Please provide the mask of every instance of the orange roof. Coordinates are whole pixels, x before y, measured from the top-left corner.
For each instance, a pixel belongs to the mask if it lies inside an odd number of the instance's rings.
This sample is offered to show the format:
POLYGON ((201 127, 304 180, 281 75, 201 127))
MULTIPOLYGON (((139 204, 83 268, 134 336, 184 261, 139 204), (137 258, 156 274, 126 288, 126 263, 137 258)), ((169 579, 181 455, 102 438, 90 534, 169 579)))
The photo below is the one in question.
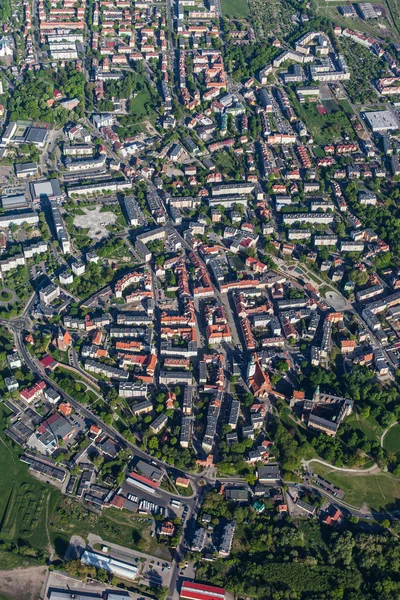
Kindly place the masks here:
POLYGON ((154 374, 154 372, 157 362, 157 358, 155 354, 152 354, 151 353, 149 362, 147 366, 147 372, 150 374, 154 374))
POLYGON ((103 333, 99 331, 97 331, 94 336, 93 339, 93 344, 98 345, 102 344, 101 343, 103 333))
POLYGON ((298 390, 294 390, 293 393, 293 399, 300 400, 305 398, 305 392, 303 391, 298 390))
POLYGON ((355 340, 342 340, 341 343, 341 347, 344 348, 354 348, 355 346, 355 340))
POLYGON ((178 477, 176 480, 176 485, 183 487, 188 487, 190 483, 190 480, 187 478, 182 477, 178 477))
POLYGON ((68 402, 66 403, 61 403, 58 407, 58 411, 65 416, 69 416, 72 412, 72 408, 70 404, 68 402))

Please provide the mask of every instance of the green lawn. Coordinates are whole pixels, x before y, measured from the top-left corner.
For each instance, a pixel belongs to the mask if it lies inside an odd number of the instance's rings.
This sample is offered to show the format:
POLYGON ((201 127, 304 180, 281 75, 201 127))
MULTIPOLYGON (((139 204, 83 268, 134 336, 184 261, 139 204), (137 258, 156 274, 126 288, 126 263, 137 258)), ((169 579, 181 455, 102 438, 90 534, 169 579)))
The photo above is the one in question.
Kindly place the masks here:
POLYGON ((380 438, 383 431, 382 427, 377 423, 376 419, 372 416, 365 418, 359 417, 357 420, 357 415, 353 413, 354 414, 350 415, 346 421, 354 430, 361 430, 368 439, 373 442, 380 441, 380 438))
POLYGON ((384 443, 383 441, 384 448, 390 452, 396 453, 400 451, 400 423, 392 427, 387 433, 384 438, 384 443))
POLYGON ((221 5, 223 16, 227 18, 247 18, 249 15, 249 9, 247 0, 222 0, 221 5))
POLYGON ((130 112, 136 116, 141 117, 144 119, 149 116, 149 114, 146 108, 146 104, 148 105, 151 101, 150 96, 146 88, 145 88, 138 92, 134 99, 131 100, 130 105, 130 112))
POLYGON ((334 471, 328 467, 314 462, 312 466, 313 471, 323 477, 328 481, 340 488, 345 492, 344 501, 359 508, 364 504, 372 509, 381 510, 388 508, 392 504, 400 499, 400 479, 395 477, 389 473, 384 473, 365 475, 356 475, 349 473, 334 471))

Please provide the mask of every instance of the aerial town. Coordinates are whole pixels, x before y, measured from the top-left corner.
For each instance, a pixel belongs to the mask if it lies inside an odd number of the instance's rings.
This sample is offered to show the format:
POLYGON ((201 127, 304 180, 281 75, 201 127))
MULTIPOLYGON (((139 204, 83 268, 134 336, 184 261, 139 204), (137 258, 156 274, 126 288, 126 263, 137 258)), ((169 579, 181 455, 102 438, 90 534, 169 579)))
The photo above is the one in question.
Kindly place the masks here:
POLYGON ((398 562, 400 524, 400 5, 398 0, 355 4, 329 0, 0 0, 0 518, 0 600, 392 600, 400 597, 398 562))

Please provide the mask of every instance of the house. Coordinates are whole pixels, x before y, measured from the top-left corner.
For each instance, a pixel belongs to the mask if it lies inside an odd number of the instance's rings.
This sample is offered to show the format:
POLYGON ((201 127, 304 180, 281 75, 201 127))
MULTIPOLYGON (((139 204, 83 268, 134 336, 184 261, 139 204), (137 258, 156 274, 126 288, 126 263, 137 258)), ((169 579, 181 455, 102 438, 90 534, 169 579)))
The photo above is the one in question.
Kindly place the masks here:
POLYGON ((151 431, 155 434, 159 433, 165 426, 168 420, 167 416, 163 414, 160 414, 150 425, 150 427, 151 431))
POLYGON ((18 353, 16 352, 15 352, 7 356, 7 361, 9 365, 10 369, 16 369, 21 367, 22 363, 18 353))
POLYGON ((231 501, 239 503, 247 503, 249 494, 247 488, 240 488, 234 487, 236 488, 229 488, 225 490, 225 496, 228 501, 231 501))
POLYGON ((72 407, 69 402, 64 402, 66 403, 60 403, 57 410, 64 416, 67 417, 71 415, 72 411, 72 407))
POLYGON ((173 536, 175 532, 175 528, 174 524, 170 521, 164 521, 161 525, 159 532, 160 534, 166 536, 171 537, 173 536))
POLYGON ((37 399, 44 391, 46 387, 45 381, 40 381, 32 386, 31 388, 24 388, 20 393, 21 398, 27 402, 30 403, 37 399))
POLYGON ((15 377, 11 376, 13 377, 7 377, 4 379, 8 392, 12 392, 18 390, 19 386, 19 384, 15 377))
POLYGON ((119 451, 119 447, 110 439, 106 438, 102 443, 97 446, 100 452, 105 455, 113 459, 117 457, 119 451))
POLYGON ((281 481, 281 477, 279 467, 278 465, 266 465, 258 467, 258 479, 260 483, 265 484, 276 484, 281 481))
POLYGON ((58 403, 61 398, 60 394, 53 388, 49 387, 44 391, 44 396, 45 398, 49 403, 54 405, 58 403))

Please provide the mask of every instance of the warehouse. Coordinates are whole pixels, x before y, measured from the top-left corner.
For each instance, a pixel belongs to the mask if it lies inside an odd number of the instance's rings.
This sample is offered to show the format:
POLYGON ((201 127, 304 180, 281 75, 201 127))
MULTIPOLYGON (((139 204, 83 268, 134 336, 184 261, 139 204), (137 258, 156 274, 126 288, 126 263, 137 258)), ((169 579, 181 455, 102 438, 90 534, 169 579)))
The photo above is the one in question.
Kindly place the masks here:
POLYGON ((133 580, 137 577, 138 569, 136 565, 132 565, 128 563, 117 560, 109 556, 107 556, 97 553, 85 550, 81 558, 81 562, 90 566, 93 566, 99 569, 103 569, 123 579, 133 580))
POLYGON ((223 588, 216 587, 188 581, 184 581, 181 588, 180 597, 189 600, 225 600, 225 589, 223 588))
POLYGON ((389 110, 385 110, 381 111, 376 111, 363 113, 368 124, 371 128, 373 132, 384 132, 399 129, 399 123, 397 119, 393 113, 389 110))

